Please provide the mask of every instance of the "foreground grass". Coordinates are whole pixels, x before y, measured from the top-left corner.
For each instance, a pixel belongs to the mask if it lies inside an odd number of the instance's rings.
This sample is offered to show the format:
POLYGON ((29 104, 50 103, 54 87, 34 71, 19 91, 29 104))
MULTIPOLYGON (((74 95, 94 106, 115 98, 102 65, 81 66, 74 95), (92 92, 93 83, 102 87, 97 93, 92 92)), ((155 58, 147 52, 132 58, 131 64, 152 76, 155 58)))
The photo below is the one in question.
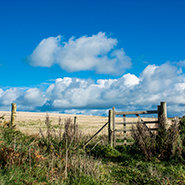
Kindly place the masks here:
POLYGON ((106 145, 106 138, 99 138, 87 147, 86 150, 82 148, 85 141, 82 137, 77 143, 77 140, 72 140, 71 138, 59 140, 58 137, 50 137, 49 140, 41 138, 38 135, 28 136, 18 131, 0 126, 0 184, 13 184, 25 184, 29 185, 36 184, 92 184, 185 184, 185 164, 183 159, 173 158, 168 161, 160 161, 156 159, 149 161, 142 155, 140 150, 135 146, 120 146, 115 149, 106 145), (101 139, 102 141, 97 144, 101 139))
POLYGON ((108 168, 112 180, 117 183, 126 184, 185 184, 185 164, 183 159, 176 159, 174 158, 169 161, 159 161, 158 159, 154 159, 151 161, 147 161, 145 157, 141 155, 141 151, 135 146, 118 147, 114 149, 107 146, 97 146, 96 150, 92 151, 97 156, 101 156, 105 168, 108 168))

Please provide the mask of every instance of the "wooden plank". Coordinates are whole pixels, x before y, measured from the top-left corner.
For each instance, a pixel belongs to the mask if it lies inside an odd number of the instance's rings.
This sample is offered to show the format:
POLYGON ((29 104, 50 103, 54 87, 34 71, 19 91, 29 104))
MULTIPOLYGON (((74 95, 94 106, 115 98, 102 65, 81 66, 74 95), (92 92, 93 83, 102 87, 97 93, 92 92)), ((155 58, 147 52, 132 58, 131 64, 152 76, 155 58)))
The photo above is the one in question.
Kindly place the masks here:
MULTIPOLYGON (((145 121, 143 123, 147 124, 151 124, 160 123, 157 121, 145 121)), ((139 122, 126 122, 126 124, 130 125, 133 124, 137 124, 139 122)), ((124 124, 124 122, 117 122, 114 124, 122 124, 120 125, 124 124)))
POLYGON ((122 132, 127 131, 131 131, 131 129, 115 129, 115 132, 122 132))
POLYGON ((149 128, 149 130, 153 131, 158 130, 158 128, 149 128))
MULTIPOLYGON (((136 124, 138 122, 126 122, 126 124, 136 124)), ((123 122, 117 122, 114 124, 119 124, 123 125, 125 123, 123 122)))
POLYGON ((88 140, 84 146, 84 147, 87 146, 88 143, 101 131, 109 122, 105 123, 92 137, 88 140))
POLYGON ((121 143, 116 143, 116 146, 128 145, 132 145, 136 142, 129 142, 125 143, 123 142, 119 142, 121 143))
MULTIPOLYGON (((125 139, 125 137, 123 136, 117 136, 116 139, 125 139)), ((130 136, 126 136, 126 139, 134 139, 130 136)))
POLYGON ((160 123, 158 121, 144 121, 145 124, 149 124, 160 123))
POLYGON ((116 139, 120 139, 124 140, 128 138, 124 136, 117 136, 116 139))
MULTIPOLYGON (((125 129, 127 130, 121 129, 115 129, 115 132, 124 132, 124 131, 128 132, 132 130, 133 129, 125 129)), ((147 128, 151 131, 158 130, 158 128, 147 128)))
POLYGON ((129 115, 142 114, 158 114, 158 110, 149 110, 147 111, 133 111, 119 112, 115 112, 115 115, 129 115))

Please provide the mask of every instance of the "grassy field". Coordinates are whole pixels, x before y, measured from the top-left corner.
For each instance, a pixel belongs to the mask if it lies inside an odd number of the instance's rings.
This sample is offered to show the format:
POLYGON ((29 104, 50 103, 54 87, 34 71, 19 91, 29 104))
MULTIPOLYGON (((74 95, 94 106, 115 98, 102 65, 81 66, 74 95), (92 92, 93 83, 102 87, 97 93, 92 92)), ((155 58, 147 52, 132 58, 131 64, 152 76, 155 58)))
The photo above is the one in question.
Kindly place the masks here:
MULTIPOLYGON (((164 185, 175 184, 185 184, 185 168, 184 153, 182 157, 174 156, 169 159, 162 160, 159 155, 152 158, 152 160, 148 160, 139 147, 135 145, 131 146, 117 146, 115 149, 107 145, 107 135, 101 134, 97 137, 85 148, 83 147, 88 138, 88 135, 93 133, 107 121, 107 117, 85 116, 77 116, 79 127, 75 127, 73 122, 66 118, 74 118, 74 115, 69 115, 49 114, 50 120, 46 120, 46 113, 17 113, 16 121, 17 125, 15 129, 0 125, 0 184, 4 185, 25 184, 30 185, 49 184, 85 184, 89 185, 104 184, 160 184, 164 185), (62 128, 58 124, 58 117, 60 116, 62 120, 62 128), (39 127, 45 133, 43 137, 39 135, 39 127), (81 135, 79 130, 86 133, 81 135), (58 132, 53 132, 54 127, 58 132)), ((6 116, 5 118, 7 122, 9 118, 8 112, 4 112, 6 116)), ((121 120, 123 118, 116 118, 121 120)), ((104 131, 107 134, 107 130, 104 131)))
MULTIPOLYGON (((70 118, 73 120, 75 116, 77 117, 77 121, 79 128, 79 129, 83 134, 87 135, 91 135, 95 133, 99 129, 107 122, 108 122, 108 117, 98 116, 79 115, 61 114, 50 113, 48 114, 49 116, 51 121, 51 125, 57 128, 58 124, 59 117, 60 117, 63 124, 66 118, 70 118)), ((22 132, 29 135, 38 133, 39 127, 43 128, 44 131, 46 131, 46 127, 45 123, 46 113, 25 112, 17 112, 16 115, 16 127, 22 132)), ((5 115, 5 121, 10 121, 11 116, 11 112, 5 111, 0 111, 0 115, 6 114, 5 115)), ((100 132, 100 136, 106 134, 106 136, 108 132, 107 127, 100 132)), ((142 119, 146 121, 157 120, 157 118, 150 118, 145 117, 142 119)), ((138 119, 136 118, 127 118, 128 123, 129 122, 138 121, 138 119)), ((116 122, 120 122, 124 119, 120 117, 116 117, 116 122)), ((119 125, 118 124, 117 128, 123 128, 123 126, 119 125)), ((148 125, 151 127, 155 127, 155 125, 148 125)))

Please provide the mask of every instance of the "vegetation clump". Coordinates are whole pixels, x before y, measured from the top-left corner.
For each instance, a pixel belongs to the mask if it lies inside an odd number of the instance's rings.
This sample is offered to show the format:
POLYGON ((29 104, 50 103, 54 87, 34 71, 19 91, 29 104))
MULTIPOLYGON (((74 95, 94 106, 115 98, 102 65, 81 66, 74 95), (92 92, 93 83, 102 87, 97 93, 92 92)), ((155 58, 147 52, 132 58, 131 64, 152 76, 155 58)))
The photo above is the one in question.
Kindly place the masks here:
POLYGON ((91 184, 98 184, 102 182, 100 175, 100 168, 101 160, 95 160, 92 156, 88 156, 82 146, 83 138, 78 129, 78 125, 70 119, 65 120, 64 124, 61 123, 61 119, 59 119, 59 129, 57 130, 53 127, 50 120, 47 114, 45 122, 47 129, 45 134, 40 127, 39 134, 28 136, 25 135, 19 131, 12 128, 0 126, 0 184, 80 184, 85 184, 85 182, 89 182, 91 184))
POLYGON ((148 129, 146 127, 143 123, 139 122, 136 124, 136 128, 132 126, 132 129, 131 134, 135 141, 137 146, 141 149, 142 152, 148 160, 152 160, 153 158, 157 158, 161 160, 168 160, 171 158, 176 157, 174 156, 181 158, 182 150, 182 142, 180 134, 179 124, 179 120, 177 119, 173 120, 171 125, 168 127, 167 123, 165 118, 161 117, 159 120, 158 132, 156 135, 154 134, 148 129))

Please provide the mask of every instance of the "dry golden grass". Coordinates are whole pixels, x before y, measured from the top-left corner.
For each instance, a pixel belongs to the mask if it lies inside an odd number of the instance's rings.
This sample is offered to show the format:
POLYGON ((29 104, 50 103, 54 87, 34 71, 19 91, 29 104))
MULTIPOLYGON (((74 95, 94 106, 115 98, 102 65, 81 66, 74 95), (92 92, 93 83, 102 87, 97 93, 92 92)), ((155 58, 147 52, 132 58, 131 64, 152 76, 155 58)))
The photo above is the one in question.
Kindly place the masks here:
MULTIPOLYGON (((62 124, 66 118, 69 118, 74 119, 75 115, 77 117, 77 121, 79 129, 83 134, 87 135, 91 135, 95 133, 97 131, 107 122, 108 122, 108 115, 107 117, 99 116, 77 115, 67 114, 63 114, 49 113, 49 117, 51 122, 51 125, 55 128, 59 127, 58 126, 58 121, 60 116, 61 118, 62 124)), ((46 113, 25 112, 17 112, 16 115, 16 128, 23 132, 24 133, 30 135, 39 133, 39 127, 41 127, 43 131, 46 131, 45 118, 46 120, 46 113)), ((10 121, 11 113, 12 112, 6 111, 0 111, 0 115, 6 114, 5 115, 5 121, 10 121)), ((128 122, 136 122, 139 120, 136 118, 129 118, 130 117, 126 118, 127 123, 128 122)), ((146 118, 141 118, 145 121, 157 120, 157 118, 148 118, 144 117, 146 118)), ((102 130, 100 134, 106 134, 107 136, 108 130, 108 129, 106 128, 102 130)), ((116 122, 122 122, 124 118, 120 117, 116 117, 116 122)), ((117 124, 116 129, 122 129, 123 127, 122 125, 118 125, 117 124)), ((153 125, 150 124, 149 127, 155 127, 155 124, 153 125)))

